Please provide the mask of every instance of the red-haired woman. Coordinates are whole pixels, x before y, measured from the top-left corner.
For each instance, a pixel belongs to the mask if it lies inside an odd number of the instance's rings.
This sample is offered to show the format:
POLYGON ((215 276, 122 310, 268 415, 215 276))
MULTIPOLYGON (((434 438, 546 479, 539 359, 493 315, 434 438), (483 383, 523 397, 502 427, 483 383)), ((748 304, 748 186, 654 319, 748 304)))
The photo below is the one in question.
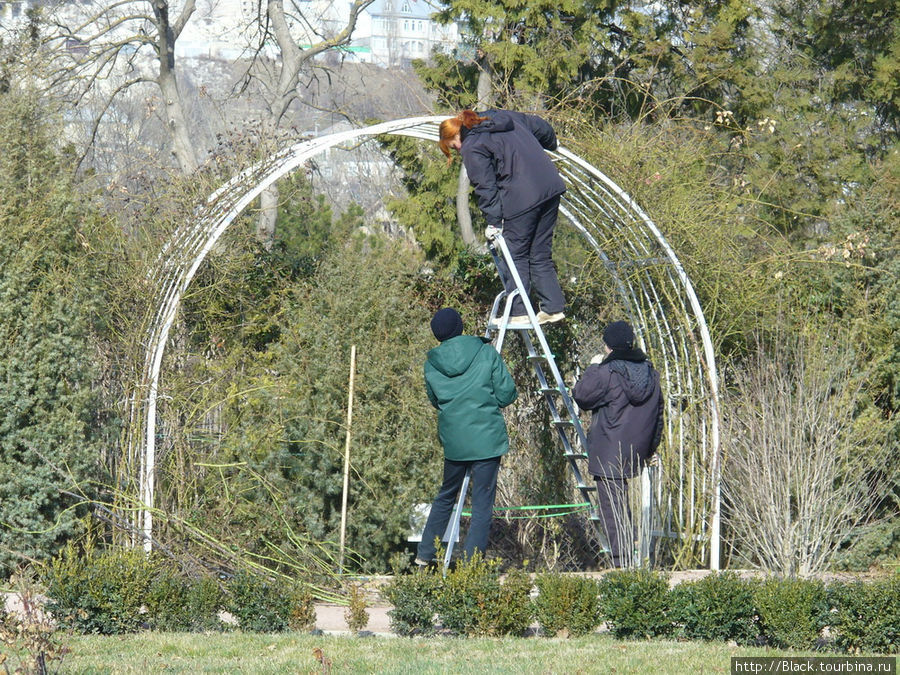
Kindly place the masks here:
MULTIPOLYGON (((552 238, 557 219, 560 195, 565 192, 565 184, 544 150, 554 150, 557 146, 556 134, 550 124, 538 116, 503 110, 489 110, 482 113, 466 110, 440 124, 440 150, 452 161, 451 149, 459 151, 476 195, 478 205, 489 226, 501 228, 517 270, 527 293, 532 285, 541 304, 537 317, 540 324, 563 320, 565 301, 552 258, 552 238)), ((517 297, 512 306, 510 326, 530 326, 522 300, 517 297)), ((507 290, 511 292, 515 288, 510 279, 507 290)))

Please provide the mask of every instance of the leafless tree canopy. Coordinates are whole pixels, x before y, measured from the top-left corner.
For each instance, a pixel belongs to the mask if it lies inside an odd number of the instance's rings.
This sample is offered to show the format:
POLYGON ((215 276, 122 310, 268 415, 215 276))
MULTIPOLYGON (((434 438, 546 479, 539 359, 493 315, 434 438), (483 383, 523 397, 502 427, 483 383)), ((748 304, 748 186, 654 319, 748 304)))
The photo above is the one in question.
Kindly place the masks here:
POLYGON ((887 446, 878 424, 855 419, 863 381, 852 346, 838 336, 825 334, 786 339, 769 349, 762 345, 737 375, 727 408, 723 489, 727 503, 725 517, 733 532, 738 556, 761 568, 792 576, 808 575, 822 570, 849 533, 870 515, 877 498, 879 465, 872 459, 884 457, 887 446))

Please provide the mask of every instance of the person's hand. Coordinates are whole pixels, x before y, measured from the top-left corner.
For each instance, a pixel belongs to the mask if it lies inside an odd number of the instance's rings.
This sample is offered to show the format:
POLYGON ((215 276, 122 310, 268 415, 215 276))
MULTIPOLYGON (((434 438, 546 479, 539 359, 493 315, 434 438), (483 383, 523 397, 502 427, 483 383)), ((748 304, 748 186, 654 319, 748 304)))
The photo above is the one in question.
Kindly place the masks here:
POLYGON ((604 354, 597 354, 591 358, 590 363, 591 364, 598 364, 602 363, 606 355, 604 354))
POLYGON ((660 467, 660 460, 658 452, 654 452, 645 462, 646 465, 652 467, 660 467))
POLYGON ((485 229, 485 236, 487 240, 491 241, 498 235, 502 234, 502 229, 503 228, 491 225, 485 229))

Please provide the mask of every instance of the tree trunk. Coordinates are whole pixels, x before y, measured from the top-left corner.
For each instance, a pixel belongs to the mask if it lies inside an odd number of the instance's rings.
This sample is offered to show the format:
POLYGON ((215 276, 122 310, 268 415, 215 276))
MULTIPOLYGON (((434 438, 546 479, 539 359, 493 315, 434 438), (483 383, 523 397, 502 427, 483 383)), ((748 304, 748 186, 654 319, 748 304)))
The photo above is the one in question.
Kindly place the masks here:
POLYGON ((275 235, 278 211, 279 191, 277 184, 273 184, 261 193, 260 198, 260 211, 257 223, 256 235, 258 240, 266 250, 270 250, 273 244, 275 235))
POLYGON ((158 81, 164 104, 166 122, 172 144, 172 152, 183 174, 190 175, 197 170, 198 164, 192 141, 188 132, 188 126, 181 99, 178 92, 177 80, 174 71, 161 72, 158 81))
MULTIPOLYGON (((477 241, 474 233, 469 205, 469 191, 470 183, 464 166, 461 164, 458 180, 458 186, 456 199, 457 213, 461 236, 466 246, 477 246, 477 241)), ((492 84, 491 69, 486 55, 480 49, 477 54, 477 61, 480 70, 477 86, 477 97, 476 110, 483 110, 492 106, 492 84)))
POLYGON ((186 3, 183 12, 176 25, 172 24, 169 14, 169 6, 167 0, 154 0, 153 7, 158 35, 157 48, 159 67, 157 82, 161 91, 165 113, 165 119, 172 143, 172 151, 182 172, 188 175, 196 171, 198 164, 192 140, 189 134, 186 117, 179 92, 175 67, 175 43, 181 30, 193 11, 194 4, 193 0, 186 3))
POLYGON ((476 240, 472 224, 472 218, 469 206, 469 191, 470 183, 466 171, 465 166, 461 164, 458 179, 458 186, 456 199, 457 215, 461 236, 466 246, 476 246, 476 240))
MULTIPOLYGON (((297 8, 292 4, 286 13, 283 0, 266 0, 264 21, 268 38, 274 40, 278 47, 277 67, 274 73, 266 73, 264 87, 272 96, 268 98, 269 114, 264 123, 271 132, 271 138, 277 141, 279 128, 292 103, 298 99, 297 87, 302 69, 318 54, 349 43, 356 26, 359 15, 374 0, 352 0, 346 25, 336 35, 304 48, 300 47, 291 33, 289 19, 296 20, 291 14, 297 8)), ((274 185, 262 193, 259 218, 257 225, 257 236, 267 249, 272 246, 277 224, 278 187, 274 185)), ((267 46, 272 43, 267 39, 267 46)))

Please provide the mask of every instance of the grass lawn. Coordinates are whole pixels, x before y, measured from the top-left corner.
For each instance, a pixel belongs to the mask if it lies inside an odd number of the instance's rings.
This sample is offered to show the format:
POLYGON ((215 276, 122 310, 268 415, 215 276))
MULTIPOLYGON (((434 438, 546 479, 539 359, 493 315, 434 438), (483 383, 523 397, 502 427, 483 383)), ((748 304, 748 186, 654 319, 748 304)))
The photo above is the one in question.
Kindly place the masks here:
POLYGON ((144 633, 124 636, 70 636, 64 640, 72 651, 64 659, 61 672, 70 673, 410 673, 508 673, 512 674, 567 673, 730 673, 731 656, 772 656, 805 654, 753 648, 732 647, 722 643, 659 641, 622 641, 604 633, 576 639, 523 638, 483 639, 320 636, 297 633, 269 634, 227 634, 144 633), (318 648, 330 662, 330 669, 324 669, 313 653, 318 648))

